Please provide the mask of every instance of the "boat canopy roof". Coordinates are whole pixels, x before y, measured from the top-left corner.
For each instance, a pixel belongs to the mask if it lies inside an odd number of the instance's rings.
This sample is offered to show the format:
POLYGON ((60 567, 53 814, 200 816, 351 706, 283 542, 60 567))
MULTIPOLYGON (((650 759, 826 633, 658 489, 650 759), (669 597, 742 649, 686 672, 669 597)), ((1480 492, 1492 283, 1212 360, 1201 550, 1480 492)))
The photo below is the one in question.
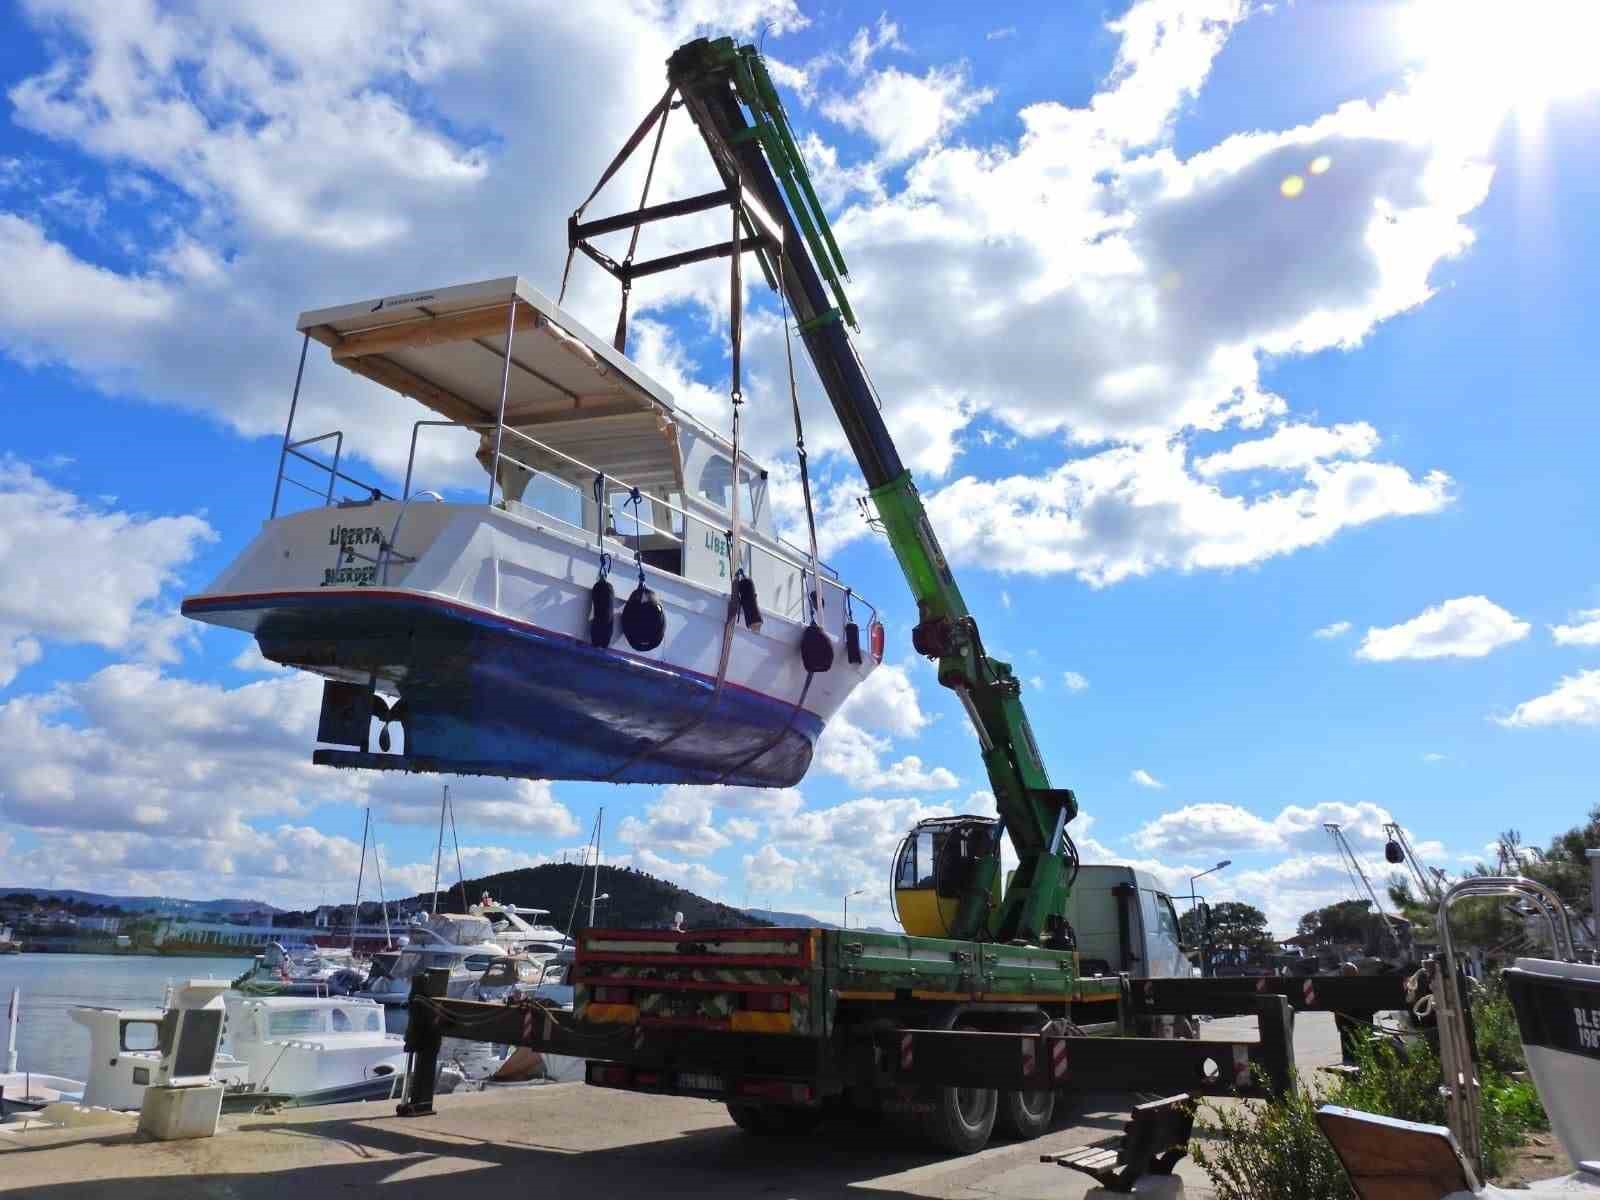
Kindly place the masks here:
MULTIPOLYGON (((296 328, 329 347, 333 362, 417 401, 451 421, 493 427, 499 414, 503 378, 506 382, 505 423, 558 451, 649 489, 670 487, 683 474, 671 393, 519 276, 404 293, 301 313, 296 328), (514 306, 516 317, 507 376, 505 350, 514 306)), ((509 439, 503 452, 541 471, 587 485, 588 475, 560 458, 509 439)))
MULTIPOLYGON (((430 916, 424 928, 442 942, 455 945, 468 946, 483 944, 491 940, 494 932, 488 920, 482 916, 438 913, 430 916)), ((420 950, 427 947, 412 947, 420 950)))

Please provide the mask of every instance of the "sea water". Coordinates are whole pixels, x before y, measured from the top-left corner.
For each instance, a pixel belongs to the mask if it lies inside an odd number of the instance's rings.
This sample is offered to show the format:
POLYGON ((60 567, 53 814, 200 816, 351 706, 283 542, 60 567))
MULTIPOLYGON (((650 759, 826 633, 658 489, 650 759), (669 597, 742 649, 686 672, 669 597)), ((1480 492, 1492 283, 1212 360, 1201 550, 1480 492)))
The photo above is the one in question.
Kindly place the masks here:
POLYGON ((194 958, 158 956, 24 953, 0 956, 0 1069, 4 1068, 5 1029, 3 1019, 13 988, 20 988, 20 1016, 17 1040, 18 1069, 83 1080, 88 1070, 89 1031, 72 1019, 69 1010, 75 1006, 122 1008, 160 1008, 169 982, 208 978, 232 981, 252 963, 249 957, 194 958))

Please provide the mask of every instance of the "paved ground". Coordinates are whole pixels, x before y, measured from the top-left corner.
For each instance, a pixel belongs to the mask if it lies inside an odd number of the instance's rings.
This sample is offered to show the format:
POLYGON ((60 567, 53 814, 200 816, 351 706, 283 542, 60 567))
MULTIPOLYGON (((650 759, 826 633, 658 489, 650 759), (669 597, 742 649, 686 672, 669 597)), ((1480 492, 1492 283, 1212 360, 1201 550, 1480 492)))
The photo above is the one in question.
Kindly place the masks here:
MULTIPOLYGON (((435 1116, 410 1120, 395 1118, 389 1104, 352 1105, 225 1120, 226 1134, 204 1141, 164 1143, 78 1135, 0 1153, 0 1190, 39 1200, 153 1200, 194 1196, 230 1200, 318 1200, 322 1197, 381 1197, 385 1200, 460 1200, 504 1196, 691 1195, 713 1197, 919 1197, 1078 1200, 1091 1182, 1077 1173, 1038 1163, 1039 1153, 1097 1140, 1119 1132, 1129 1096, 1088 1096, 1052 1134, 1031 1143, 998 1145, 968 1158, 951 1160, 890 1142, 870 1128, 830 1126, 813 1138, 791 1141, 751 1138, 732 1127, 722 1107, 700 1100, 637 1096, 569 1084, 504 1092, 442 1097, 435 1116)), ((1296 1054, 1303 1071, 1338 1058, 1331 1018, 1318 1014, 1297 1021, 1296 1054)), ((1253 1020, 1208 1022, 1205 1037, 1248 1037, 1253 1020)), ((1182 1170, 1192 1196, 1206 1196, 1203 1177, 1187 1159, 1182 1170)))

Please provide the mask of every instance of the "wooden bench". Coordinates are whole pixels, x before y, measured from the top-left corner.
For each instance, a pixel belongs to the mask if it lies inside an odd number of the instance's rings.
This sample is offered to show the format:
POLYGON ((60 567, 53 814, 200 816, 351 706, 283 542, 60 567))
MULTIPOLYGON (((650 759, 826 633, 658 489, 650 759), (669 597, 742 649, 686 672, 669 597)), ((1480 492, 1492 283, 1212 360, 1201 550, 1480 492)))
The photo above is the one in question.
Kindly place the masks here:
POLYGON ((1194 1120, 1195 1105, 1187 1092, 1135 1106, 1121 1136, 1064 1152, 1041 1155, 1041 1162, 1052 1162, 1090 1175, 1106 1190, 1121 1193, 1132 1193, 1136 1182, 1146 1175, 1170 1175, 1187 1152, 1194 1120))

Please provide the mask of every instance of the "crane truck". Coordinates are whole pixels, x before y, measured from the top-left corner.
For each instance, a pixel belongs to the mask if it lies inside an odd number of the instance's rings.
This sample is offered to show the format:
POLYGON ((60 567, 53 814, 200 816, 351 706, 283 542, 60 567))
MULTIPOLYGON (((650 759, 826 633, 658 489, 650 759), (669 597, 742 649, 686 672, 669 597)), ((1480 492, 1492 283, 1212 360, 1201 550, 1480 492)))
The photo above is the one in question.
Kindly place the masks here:
MULTIPOLYGON (((1285 1086, 1290 1068, 1290 1010, 1328 1007, 1364 1013, 1401 1006, 1398 989, 1373 980, 1320 981, 1316 994, 1286 980, 1154 978, 1145 930, 1160 923, 1156 907, 1143 917, 1138 885, 1128 884, 1117 960, 1085 975, 1067 909, 1079 857, 1067 827, 1079 811, 1073 791, 1052 783, 1022 704, 1022 686, 1009 665, 990 655, 849 336, 856 320, 843 286, 845 263, 810 181, 776 88, 756 48, 726 39, 690 41, 668 59, 668 90, 651 118, 686 110, 724 183, 718 191, 586 222, 581 207, 569 224, 569 246, 617 276, 624 291, 617 341, 625 342, 626 295, 634 277, 690 263, 752 254, 783 301, 867 485, 871 505, 917 603, 913 648, 936 664, 938 682, 956 695, 975 729, 998 815, 927 820, 909 832, 892 862, 893 899, 904 933, 812 928, 677 930, 588 929, 578 935, 571 1013, 531 1004, 490 1005, 445 997, 441 979, 415 979, 406 1043, 415 1058, 402 1114, 431 1112, 434 1069, 442 1036, 518 1044, 584 1058, 589 1085, 719 1100, 744 1130, 767 1135, 808 1131, 829 1111, 885 1113, 949 1152, 982 1148, 994 1131, 1019 1139, 1048 1128, 1058 1094, 1068 1086, 1253 1095, 1285 1086), (592 239, 652 222, 722 207, 733 210, 732 241, 643 263, 607 256, 592 239), (1076 1037, 1089 1025, 1125 1034, 1158 1028, 1160 1018, 1198 1013, 1259 1015, 1261 1038, 1226 1042, 1131 1036, 1076 1037), (1002 872, 1001 851, 1008 841, 1017 858, 1014 872, 1002 872)), ((646 120, 601 182, 646 138, 646 120)))

